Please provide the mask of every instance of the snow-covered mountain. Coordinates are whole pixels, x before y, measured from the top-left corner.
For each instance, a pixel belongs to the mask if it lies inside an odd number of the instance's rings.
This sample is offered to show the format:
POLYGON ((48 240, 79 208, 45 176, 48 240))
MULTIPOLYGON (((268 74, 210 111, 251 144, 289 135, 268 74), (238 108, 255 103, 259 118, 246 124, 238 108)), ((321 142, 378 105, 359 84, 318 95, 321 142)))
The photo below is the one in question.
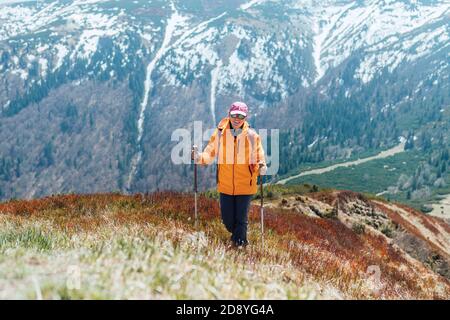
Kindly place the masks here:
MULTIPOLYGON (((55 192, 112 190, 116 189, 142 191, 162 188, 187 186, 186 168, 174 167, 170 162, 170 134, 175 128, 191 126, 193 120, 202 119, 210 128, 225 114, 227 105, 235 99, 244 100, 252 107, 252 125, 299 129, 307 118, 304 112, 308 97, 362 99, 371 105, 371 116, 389 108, 394 109, 409 99, 423 99, 449 90, 450 32, 450 1, 398 1, 393 0, 351 1, 271 1, 267 0, 239 1, 173 1, 51 0, 45 1, 0 1, 0 152, 2 164, 0 172, 0 197, 33 196, 55 192), (383 93, 372 99, 366 98, 383 84, 382 93, 392 89, 395 94, 383 93), (408 80, 408 91, 402 88, 408 80)), ((298 139, 299 144, 310 145, 318 137, 301 129, 303 133, 298 139)), ((380 145, 397 140, 393 135, 380 145)))

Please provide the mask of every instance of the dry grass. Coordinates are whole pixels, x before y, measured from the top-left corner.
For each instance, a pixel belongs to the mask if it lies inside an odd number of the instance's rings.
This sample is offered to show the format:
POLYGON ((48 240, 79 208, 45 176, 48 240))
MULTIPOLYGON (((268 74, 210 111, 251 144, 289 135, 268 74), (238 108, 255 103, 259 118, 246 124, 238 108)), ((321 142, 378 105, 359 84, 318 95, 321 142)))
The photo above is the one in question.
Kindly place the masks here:
POLYGON ((359 298, 376 299, 434 298, 449 299, 450 285, 447 280, 430 272, 419 264, 412 263, 382 237, 366 234, 358 235, 338 220, 313 218, 287 210, 277 209, 265 209, 265 248, 259 247, 259 207, 253 207, 250 212, 249 239, 252 244, 244 252, 227 247, 228 234, 220 221, 218 202, 204 197, 199 198, 200 225, 194 229, 193 218, 194 203, 192 195, 170 192, 128 196, 118 194, 64 195, 28 201, 12 201, 0 204, 0 298, 165 298, 248 299, 359 298), (73 266, 79 266, 82 280, 80 290, 68 290, 67 285, 67 269, 73 266), (379 279, 368 273, 374 267, 380 270, 379 279))

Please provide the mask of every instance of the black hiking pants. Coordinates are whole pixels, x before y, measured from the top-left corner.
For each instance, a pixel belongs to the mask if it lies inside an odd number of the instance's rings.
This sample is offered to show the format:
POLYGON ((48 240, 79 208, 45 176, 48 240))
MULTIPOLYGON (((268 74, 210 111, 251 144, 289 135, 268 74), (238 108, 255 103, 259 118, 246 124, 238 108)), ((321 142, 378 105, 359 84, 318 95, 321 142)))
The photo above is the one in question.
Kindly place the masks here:
POLYGON ((252 197, 252 195, 231 195, 220 193, 220 204, 221 214, 222 220, 226 228, 231 234, 231 240, 237 245, 248 245, 247 237, 248 215, 248 211, 252 197))

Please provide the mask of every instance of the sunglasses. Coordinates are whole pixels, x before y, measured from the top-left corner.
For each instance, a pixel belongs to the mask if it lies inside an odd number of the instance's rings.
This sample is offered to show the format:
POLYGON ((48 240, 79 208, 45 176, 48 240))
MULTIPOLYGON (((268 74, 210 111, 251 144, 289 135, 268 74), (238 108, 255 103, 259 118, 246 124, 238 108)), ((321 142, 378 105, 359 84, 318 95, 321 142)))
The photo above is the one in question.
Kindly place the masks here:
POLYGON ((232 116, 230 117, 235 119, 237 118, 241 119, 241 120, 246 118, 247 117, 241 114, 234 114, 229 116, 232 116))

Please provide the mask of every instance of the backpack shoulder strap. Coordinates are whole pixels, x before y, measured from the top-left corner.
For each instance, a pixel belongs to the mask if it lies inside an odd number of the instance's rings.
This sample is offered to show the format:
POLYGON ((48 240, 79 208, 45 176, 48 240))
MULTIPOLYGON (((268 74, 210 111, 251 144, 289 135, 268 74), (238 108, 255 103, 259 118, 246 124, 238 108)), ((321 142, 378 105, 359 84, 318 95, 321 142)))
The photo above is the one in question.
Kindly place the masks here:
POLYGON ((256 152, 256 146, 258 134, 255 132, 257 131, 252 128, 249 128, 248 131, 247 135, 250 142, 251 148, 250 163, 255 164, 256 162, 257 157, 256 152))
POLYGON ((249 128, 248 131, 248 136, 253 150, 256 141, 257 135, 256 131, 252 128, 249 128))
MULTIPOLYGON (((217 143, 217 159, 219 156, 220 152, 221 139, 223 132, 223 128, 217 126, 218 132, 217 138, 218 136, 217 143)), ((217 162, 216 167, 216 184, 218 184, 219 180, 219 165, 217 162)))

